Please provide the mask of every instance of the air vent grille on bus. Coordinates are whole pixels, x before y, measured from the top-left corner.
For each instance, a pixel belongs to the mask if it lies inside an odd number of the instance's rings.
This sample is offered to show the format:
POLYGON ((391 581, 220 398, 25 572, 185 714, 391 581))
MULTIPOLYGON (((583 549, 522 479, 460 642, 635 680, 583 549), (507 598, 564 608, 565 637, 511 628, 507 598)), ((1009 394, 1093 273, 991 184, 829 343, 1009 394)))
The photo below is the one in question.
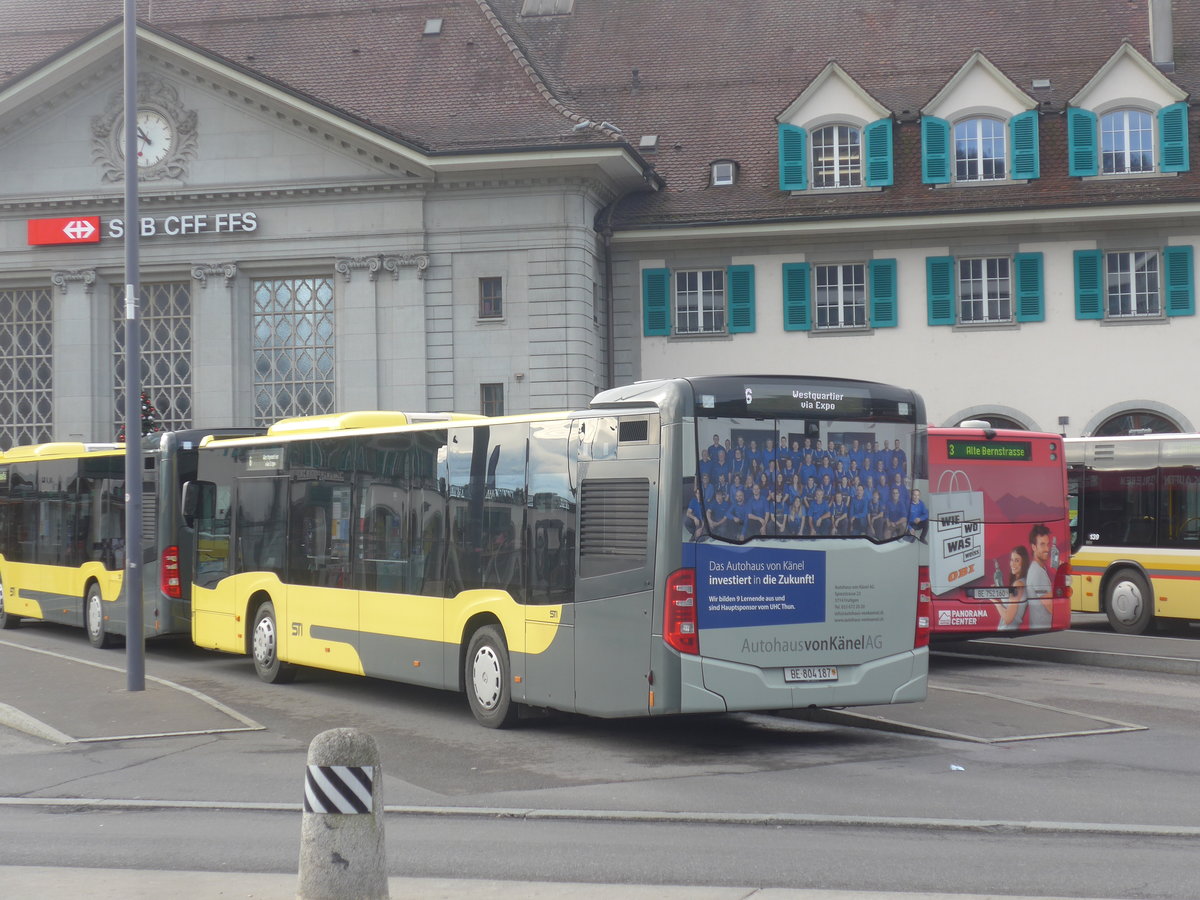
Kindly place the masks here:
POLYGON ((1092 446, 1095 460, 1111 460, 1115 459, 1116 453, 1116 448, 1114 444, 1096 444, 1092 446))
POLYGON ((619 424, 619 443, 636 442, 646 442, 648 439, 648 421, 644 419, 640 420, 621 420, 619 424))
POLYGON ((581 485, 580 520, 580 576, 587 577, 641 568, 646 564, 648 553, 648 530, 650 485, 648 479, 586 479, 581 485))

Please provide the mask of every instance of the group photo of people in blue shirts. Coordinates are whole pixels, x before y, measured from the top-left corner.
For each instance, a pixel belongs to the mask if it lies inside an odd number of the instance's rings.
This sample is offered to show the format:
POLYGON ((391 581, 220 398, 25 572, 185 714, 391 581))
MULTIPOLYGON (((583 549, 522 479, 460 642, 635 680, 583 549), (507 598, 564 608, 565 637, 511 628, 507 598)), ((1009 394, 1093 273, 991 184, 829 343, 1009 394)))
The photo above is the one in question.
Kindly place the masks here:
POLYGON ((739 541, 762 535, 793 536, 864 536, 882 540, 907 535, 925 541, 929 514, 918 489, 911 489, 908 456, 899 439, 877 439, 870 435, 830 435, 825 441, 812 435, 733 427, 729 434, 714 433, 699 454, 697 472, 684 515, 684 526, 693 541, 712 536, 739 541))

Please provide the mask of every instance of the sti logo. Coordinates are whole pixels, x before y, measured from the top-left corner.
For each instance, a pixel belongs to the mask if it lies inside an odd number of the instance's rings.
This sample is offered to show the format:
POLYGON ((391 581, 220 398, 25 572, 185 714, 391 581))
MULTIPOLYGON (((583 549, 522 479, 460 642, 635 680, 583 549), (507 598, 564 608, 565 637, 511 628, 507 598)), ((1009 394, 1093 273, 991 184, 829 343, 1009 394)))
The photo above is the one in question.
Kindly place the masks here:
POLYGON ((32 246, 41 246, 86 243, 99 243, 101 234, 100 221, 99 216, 85 217, 42 219, 33 219, 27 220, 28 243, 32 246))

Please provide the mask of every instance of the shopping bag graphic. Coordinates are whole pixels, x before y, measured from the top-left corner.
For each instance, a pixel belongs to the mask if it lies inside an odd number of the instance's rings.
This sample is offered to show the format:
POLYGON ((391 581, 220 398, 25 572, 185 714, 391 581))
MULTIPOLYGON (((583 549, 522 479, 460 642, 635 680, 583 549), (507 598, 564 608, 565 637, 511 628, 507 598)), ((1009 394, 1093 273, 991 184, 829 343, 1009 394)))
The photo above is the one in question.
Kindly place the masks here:
POLYGON ((983 492, 972 490, 968 475, 961 470, 947 470, 942 472, 928 502, 930 521, 928 545, 929 549, 931 590, 937 596, 957 587, 962 587, 984 575, 984 507, 983 492))

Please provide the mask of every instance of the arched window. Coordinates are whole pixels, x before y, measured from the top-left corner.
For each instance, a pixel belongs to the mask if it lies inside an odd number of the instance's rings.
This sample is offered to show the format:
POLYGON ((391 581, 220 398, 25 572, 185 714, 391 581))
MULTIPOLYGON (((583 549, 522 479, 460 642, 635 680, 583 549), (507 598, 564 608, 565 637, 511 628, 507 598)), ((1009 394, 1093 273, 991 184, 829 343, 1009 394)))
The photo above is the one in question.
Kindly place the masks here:
POLYGON ((955 157, 955 177, 957 181, 1003 180, 1007 175, 1006 162, 1006 127, 1003 122, 990 118, 971 118, 956 123, 954 127, 955 157))
POLYGON ((1094 432, 1094 436, 1119 436, 1154 433, 1180 433, 1182 430, 1179 425, 1163 415, 1142 410, 1118 414, 1104 421, 1094 432))
POLYGON ((845 125, 831 125, 813 131, 811 143, 812 163, 812 187, 819 188, 862 186, 862 167, 861 132, 859 128, 845 125))
POLYGON ((1149 113, 1138 110, 1124 109, 1108 113, 1100 117, 1101 159, 1101 171, 1105 174, 1151 172, 1155 170, 1154 148, 1155 134, 1152 117, 1149 113))

